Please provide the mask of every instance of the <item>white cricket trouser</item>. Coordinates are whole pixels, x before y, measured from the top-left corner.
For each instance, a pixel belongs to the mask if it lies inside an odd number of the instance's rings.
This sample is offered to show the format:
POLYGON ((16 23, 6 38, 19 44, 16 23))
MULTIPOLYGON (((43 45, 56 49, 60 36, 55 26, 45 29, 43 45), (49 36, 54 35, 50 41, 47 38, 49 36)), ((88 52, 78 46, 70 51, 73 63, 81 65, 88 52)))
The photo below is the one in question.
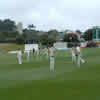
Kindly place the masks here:
POLYGON ((78 54, 78 59, 77 63, 80 68, 80 62, 81 61, 80 57, 81 59, 80 54, 78 54))
POLYGON ((28 51, 27 54, 27 61, 30 61, 30 51, 28 51))
POLYGON ((54 68, 55 60, 53 56, 51 56, 50 59, 50 71, 54 71, 54 68))
POLYGON ((74 50, 72 50, 72 61, 73 63, 76 62, 76 56, 74 50))
POLYGON ((72 61, 73 63, 76 62, 76 57, 75 53, 72 53, 72 61))
POLYGON ((79 68, 80 66, 81 61, 83 63, 85 63, 85 61, 81 56, 79 52, 78 57, 78 64, 79 68))
POLYGON ((20 55, 18 58, 18 64, 22 64, 22 57, 20 55))

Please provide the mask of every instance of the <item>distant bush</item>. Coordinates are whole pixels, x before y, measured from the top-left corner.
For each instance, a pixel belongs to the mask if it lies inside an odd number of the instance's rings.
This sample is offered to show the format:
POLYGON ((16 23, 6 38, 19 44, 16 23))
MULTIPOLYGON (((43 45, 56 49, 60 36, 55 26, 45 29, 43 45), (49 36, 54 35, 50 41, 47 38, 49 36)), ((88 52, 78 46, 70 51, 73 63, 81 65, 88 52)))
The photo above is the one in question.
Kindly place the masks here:
POLYGON ((94 47, 98 47, 97 43, 92 41, 87 43, 87 47, 91 47, 90 48, 94 47))
POLYGON ((69 33, 71 34, 65 34, 63 40, 63 41, 68 43, 67 46, 68 48, 72 48, 74 46, 80 45, 80 41, 78 39, 77 35, 73 33, 69 33))
POLYGON ((16 44, 24 44, 24 39, 23 35, 18 35, 16 38, 16 44))

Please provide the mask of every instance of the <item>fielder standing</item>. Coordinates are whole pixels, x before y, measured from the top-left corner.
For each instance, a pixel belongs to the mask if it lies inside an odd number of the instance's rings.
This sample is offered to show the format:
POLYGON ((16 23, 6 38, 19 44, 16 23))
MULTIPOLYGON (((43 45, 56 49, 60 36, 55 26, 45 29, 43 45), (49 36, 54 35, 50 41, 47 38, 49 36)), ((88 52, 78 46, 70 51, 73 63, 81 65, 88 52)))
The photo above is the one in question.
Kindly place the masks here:
POLYGON ((54 72, 55 60, 55 56, 56 50, 54 46, 51 46, 49 49, 50 62, 50 71, 53 72, 54 72))
POLYGON ((27 60, 29 63, 30 59, 30 50, 28 50, 27 53, 27 60))
POLYGON ((21 49, 18 49, 17 54, 18 64, 22 64, 22 53, 21 49))
POLYGON ((72 63, 75 63, 76 61, 75 49, 76 48, 72 47, 72 63))
POLYGON ((80 68, 80 63, 83 62, 81 63, 85 63, 85 60, 81 57, 80 48, 78 45, 76 48, 77 54, 76 52, 76 56, 79 58, 76 59, 78 59, 77 63, 80 68))

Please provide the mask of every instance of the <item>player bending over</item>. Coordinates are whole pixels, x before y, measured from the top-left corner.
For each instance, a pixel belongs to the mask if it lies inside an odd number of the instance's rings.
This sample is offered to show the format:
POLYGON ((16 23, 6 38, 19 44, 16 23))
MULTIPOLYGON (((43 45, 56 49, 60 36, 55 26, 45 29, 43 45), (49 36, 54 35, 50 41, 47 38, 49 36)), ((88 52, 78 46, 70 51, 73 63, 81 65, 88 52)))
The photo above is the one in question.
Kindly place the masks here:
POLYGON ((76 34, 78 33, 72 33, 69 38, 68 43, 69 41, 70 46, 72 49, 71 48, 72 52, 72 61, 73 63, 77 62, 77 64, 80 68, 80 63, 83 62, 81 63, 85 63, 85 61, 82 57, 80 51, 81 53, 80 46, 80 39, 79 35, 76 34))

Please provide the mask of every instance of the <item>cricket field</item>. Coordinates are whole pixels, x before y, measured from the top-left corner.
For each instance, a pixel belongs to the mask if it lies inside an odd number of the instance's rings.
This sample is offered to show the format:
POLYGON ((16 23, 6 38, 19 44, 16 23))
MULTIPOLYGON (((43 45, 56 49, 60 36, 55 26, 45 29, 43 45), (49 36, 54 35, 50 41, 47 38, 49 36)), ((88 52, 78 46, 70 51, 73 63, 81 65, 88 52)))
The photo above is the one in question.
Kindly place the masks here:
POLYGON ((100 100, 100 49, 98 48, 85 48, 87 49, 82 49, 83 58, 86 60, 86 63, 81 65, 80 69, 76 64, 72 64, 71 59, 71 55, 70 51, 61 51, 57 52, 57 55, 55 59, 55 72, 50 72, 49 69, 49 59, 47 59, 43 56, 39 57, 33 56, 30 62, 27 62, 26 57, 27 56, 23 56, 23 64, 18 66, 16 56, 17 55, 13 54, 0 53, 0 100, 100 100))

